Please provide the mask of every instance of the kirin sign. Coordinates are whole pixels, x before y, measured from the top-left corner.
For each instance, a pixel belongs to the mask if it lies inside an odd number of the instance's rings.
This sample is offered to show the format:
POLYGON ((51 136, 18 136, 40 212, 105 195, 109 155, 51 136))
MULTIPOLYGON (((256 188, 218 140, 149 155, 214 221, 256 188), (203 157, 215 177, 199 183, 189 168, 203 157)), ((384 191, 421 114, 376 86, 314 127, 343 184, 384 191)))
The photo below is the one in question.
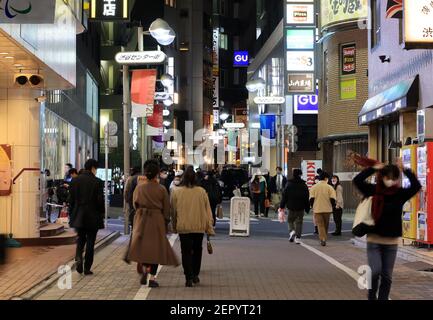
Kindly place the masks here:
POLYGON ((234 66, 241 67, 248 67, 249 63, 249 56, 248 51, 235 51, 234 54, 234 58, 233 62, 234 66))

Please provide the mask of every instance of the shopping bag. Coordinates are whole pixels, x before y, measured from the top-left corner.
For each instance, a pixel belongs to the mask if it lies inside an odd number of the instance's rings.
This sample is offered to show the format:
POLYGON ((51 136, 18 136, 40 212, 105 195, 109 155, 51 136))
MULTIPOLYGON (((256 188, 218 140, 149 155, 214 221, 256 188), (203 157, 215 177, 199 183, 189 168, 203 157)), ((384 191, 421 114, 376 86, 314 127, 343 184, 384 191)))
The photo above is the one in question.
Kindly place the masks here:
POLYGON ((372 201, 373 197, 370 197, 363 200, 357 207, 354 219, 352 231, 353 234, 358 237, 362 237, 368 233, 373 229, 375 224, 374 220, 372 216, 372 201))
POLYGON ((207 250, 209 254, 213 254, 213 249, 212 244, 210 240, 210 236, 208 234, 207 237, 207 250))
POLYGON ((59 216, 57 220, 58 223, 67 224, 69 223, 69 219, 68 208, 67 206, 63 206, 63 207, 60 212, 59 216))
POLYGON ((217 208, 217 218, 219 219, 223 219, 224 215, 223 217, 223 209, 221 205, 220 204, 217 208))
POLYGON ((286 217, 285 212, 284 210, 279 210, 278 215, 278 219, 280 223, 284 223, 286 221, 286 217))

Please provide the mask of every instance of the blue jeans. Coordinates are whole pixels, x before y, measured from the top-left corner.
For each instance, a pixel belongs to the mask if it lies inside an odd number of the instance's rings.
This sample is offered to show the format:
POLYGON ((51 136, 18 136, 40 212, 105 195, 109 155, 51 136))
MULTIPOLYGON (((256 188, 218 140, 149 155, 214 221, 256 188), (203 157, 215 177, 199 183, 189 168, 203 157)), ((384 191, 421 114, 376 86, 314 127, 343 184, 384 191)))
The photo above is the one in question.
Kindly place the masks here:
POLYGON ((368 290, 368 300, 388 300, 391 288, 392 280, 392 275, 397 254, 398 245, 386 245, 374 243, 367 243, 367 254, 369 267, 371 268, 371 289, 368 290), (379 279, 380 281, 380 287, 379 284, 379 279))

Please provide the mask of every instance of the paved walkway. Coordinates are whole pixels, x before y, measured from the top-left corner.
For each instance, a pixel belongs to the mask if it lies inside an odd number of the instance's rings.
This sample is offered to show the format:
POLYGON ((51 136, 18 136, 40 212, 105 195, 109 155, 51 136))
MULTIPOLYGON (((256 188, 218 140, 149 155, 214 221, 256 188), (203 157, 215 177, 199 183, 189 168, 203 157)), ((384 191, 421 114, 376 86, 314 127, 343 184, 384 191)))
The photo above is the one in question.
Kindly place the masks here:
MULTIPOLYGON (((0 300, 7 300, 21 295, 45 279, 58 270, 58 267, 73 259, 75 255, 75 245, 67 245, 65 246, 39 247, 28 247, 16 248, 8 250, 8 260, 6 265, 0 266, 0 300)), ((110 231, 102 230, 98 232, 97 243, 111 234, 110 231)))

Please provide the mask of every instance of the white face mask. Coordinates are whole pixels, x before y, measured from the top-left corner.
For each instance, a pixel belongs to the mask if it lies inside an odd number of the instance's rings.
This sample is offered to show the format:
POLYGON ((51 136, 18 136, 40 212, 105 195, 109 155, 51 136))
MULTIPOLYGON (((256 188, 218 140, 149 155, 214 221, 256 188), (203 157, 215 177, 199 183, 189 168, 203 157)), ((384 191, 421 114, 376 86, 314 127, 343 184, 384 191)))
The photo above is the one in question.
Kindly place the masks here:
POLYGON ((182 181, 178 180, 174 180, 174 184, 177 186, 181 184, 179 183, 182 181))
POLYGON ((332 184, 335 185, 337 184, 337 180, 332 180, 332 184))
POLYGON ((394 187, 392 186, 397 186, 398 182, 398 180, 393 180, 383 179, 383 182, 386 187, 389 188, 394 187))

